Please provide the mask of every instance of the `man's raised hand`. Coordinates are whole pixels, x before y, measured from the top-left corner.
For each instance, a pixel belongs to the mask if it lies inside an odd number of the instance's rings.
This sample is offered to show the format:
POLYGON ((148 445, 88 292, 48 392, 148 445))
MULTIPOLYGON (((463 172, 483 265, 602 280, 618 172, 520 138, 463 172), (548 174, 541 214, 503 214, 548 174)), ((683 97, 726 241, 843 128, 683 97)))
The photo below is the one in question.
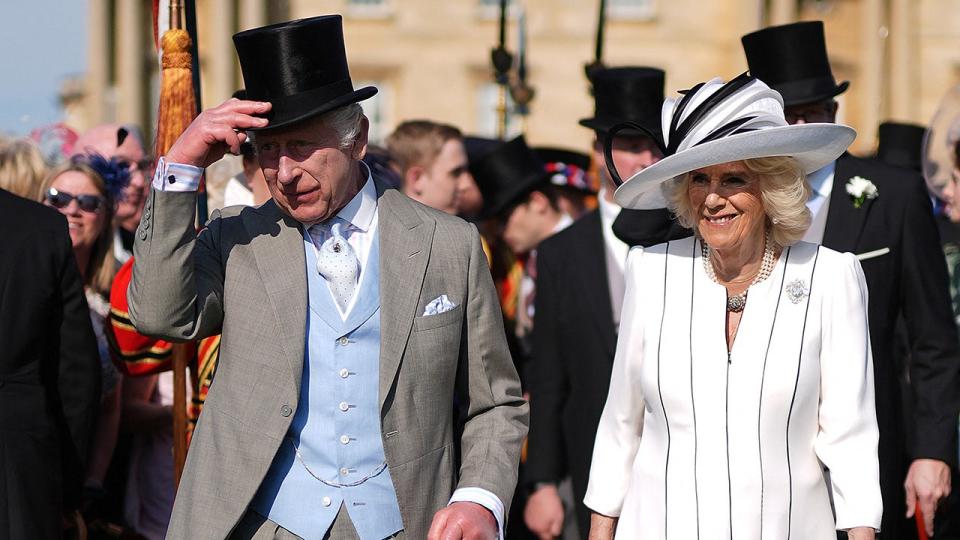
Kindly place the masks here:
POLYGON ((204 168, 221 159, 226 152, 239 153, 240 146, 247 138, 244 130, 251 128, 262 128, 268 125, 267 119, 253 115, 268 113, 272 105, 268 102, 249 101, 231 98, 218 106, 201 112, 181 135, 167 153, 166 158, 167 162, 185 164, 204 168))

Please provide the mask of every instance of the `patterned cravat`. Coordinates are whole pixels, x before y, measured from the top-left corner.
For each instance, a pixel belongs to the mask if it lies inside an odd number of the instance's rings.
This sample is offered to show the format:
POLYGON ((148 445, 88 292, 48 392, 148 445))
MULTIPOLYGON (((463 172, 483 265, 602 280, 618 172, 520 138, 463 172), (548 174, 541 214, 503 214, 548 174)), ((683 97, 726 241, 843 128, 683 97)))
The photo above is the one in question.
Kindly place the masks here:
MULTIPOLYGON (((329 229, 329 236, 317 251, 317 270, 328 282, 332 294, 341 311, 345 313, 356 289, 359 271, 358 259, 351 245, 347 242, 342 233, 345 224, 335 217, 329 229)), ((326 227, 326 225, 317 225, 317 227, 326 227)))

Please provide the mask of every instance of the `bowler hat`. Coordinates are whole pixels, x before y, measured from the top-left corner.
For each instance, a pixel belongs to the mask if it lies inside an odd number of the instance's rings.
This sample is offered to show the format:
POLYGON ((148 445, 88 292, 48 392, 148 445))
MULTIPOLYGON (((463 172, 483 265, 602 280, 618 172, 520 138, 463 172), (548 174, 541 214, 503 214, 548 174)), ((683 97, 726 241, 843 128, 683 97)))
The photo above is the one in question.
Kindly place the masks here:
POLYGON ((470 164, 470 169, 481 191, 484 201, 484 214, 490 217, 499 215, 521 200, 525 196, 539 187, 548 185, 549 174, 545 169, 543 163, 526 143, 522 135, 500 145, 475 162, 470 164))
POLYGON ((596 194, 597 191, 591 183, 587 174, 590 168, 591 161, 589 155, 579 152, 560 148, 546 147, 538 147, 533 150, 544 164, 546 171, 550 174, 549 180, 552 185, 588 194, 596 194))
POLYGON ((328 15, 303 19, 266 26, 240 32, 233 36, 240 63, 246 90, 246 99, 271 102, 273 108, 265 115, 270 124, 262 129, 271 129, 286 126, 371 97, 378 92, 373 86, 355 90, 350 77, 343 39, 341 15, 328 15))
POLYGON ((819 21, 810 21, 770 27, 744 35, 741 39, 751 75, 759 79, 781 94, 785 106, 813 103, 831 98, 845 91, 849 85, 848 81, 837 84, 833 76, 826 49, 823 23, 819 21))
MULTIPOLYGON (((598 70, 592 77, 592 89, 595 102, 595 113, 593 117, 580 120, 581 125, 604 133, 614 126, 626 122, 633 122, 641 125, 656 135, 660 135, 660 112, 664 97, 664 88, 665 74, 663 70, 649 67, 618 67, 598 70)), ((638 131, 625 130, 619 133, 626 135, 640 135, 645 133, 638 131)))
POLYGON ((923 139, 926 132, 925 128, 920 125, 890 122, 884 122, 879 127, 879 143, 876 158, 890 165, 921 171, 922 167, 923 139))

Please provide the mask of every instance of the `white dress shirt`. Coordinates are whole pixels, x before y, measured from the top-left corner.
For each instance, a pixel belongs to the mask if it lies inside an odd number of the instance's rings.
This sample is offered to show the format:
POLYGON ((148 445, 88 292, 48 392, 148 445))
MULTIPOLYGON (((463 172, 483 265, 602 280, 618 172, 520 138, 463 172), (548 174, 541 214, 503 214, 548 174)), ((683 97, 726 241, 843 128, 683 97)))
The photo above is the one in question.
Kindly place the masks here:
POLYGON ((802 241, 818 244, 822 244, 825 228, 827 215, 829 210, 829 202, 834 180, 835 162, 832 162, 826 166, 808 175, 808 181, 812 189, 811 196, 806 205, 812 213, 812 223, 802 241))
POLYGON ((598 202, 606 259, 606 267, 612 310, 612 315, 615 327, 619 326, 625 286, 624 271, 627 257, 630 250, 630 246, 618 238, 614 233, 612 227, 622 208, 614 202, 607 200, 606 195, 607 191, 605 187, 599 191, 598 202))
MULTIPOLYGON (((360 278, 361 282, 378 222, 378 210, 376 189, 369 167, 361 161, 367 175, 365 184, 349 203, 338 212, 337 216, 352 225, 346 228, 346 239, 357 255, 360 268, 360 278)), ((197 191, 203 172, 202 168, 189 165, 166 162, 162 156, 158 162, 152 184, 154 190, 176 192, 197 191)), ((487 490, 477 487, 462 487, 455 490, 448 504, 456 502, 471 502, 483 506, 493 514, 497 522, 500 540, 504 540, 504 505, 497 495, 487 490)), ((325 238, 326 232, 316 228, 309 235, 315 246, 320 246, 325 238)), ((346 311, 348 315, 358 297, 355 293, 346 311)), ((304 229, 307 224, 301 224, 304 229)))

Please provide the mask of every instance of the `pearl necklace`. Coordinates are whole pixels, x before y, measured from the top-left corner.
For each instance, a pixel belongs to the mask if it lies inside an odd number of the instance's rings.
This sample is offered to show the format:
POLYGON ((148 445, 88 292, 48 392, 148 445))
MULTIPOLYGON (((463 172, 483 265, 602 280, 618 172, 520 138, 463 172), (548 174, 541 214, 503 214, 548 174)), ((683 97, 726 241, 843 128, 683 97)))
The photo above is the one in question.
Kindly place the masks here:
MULTIPOLYGON (((727 311, 737 313, 742 312, 745 307, 749 288, 756 284, 761 282, 771 275, 774 265, 774 246, 771 240, 768 232, 765 239, 765 247, 760 269, 745 291, 735 296, 728 296, 726 306, 727 311)), ((720 284, 715 272, 714 265, 712 261, 712 251, 706 243, 701 240, 701 253, 705 271, 708 277, 714 282, 720 284)))

